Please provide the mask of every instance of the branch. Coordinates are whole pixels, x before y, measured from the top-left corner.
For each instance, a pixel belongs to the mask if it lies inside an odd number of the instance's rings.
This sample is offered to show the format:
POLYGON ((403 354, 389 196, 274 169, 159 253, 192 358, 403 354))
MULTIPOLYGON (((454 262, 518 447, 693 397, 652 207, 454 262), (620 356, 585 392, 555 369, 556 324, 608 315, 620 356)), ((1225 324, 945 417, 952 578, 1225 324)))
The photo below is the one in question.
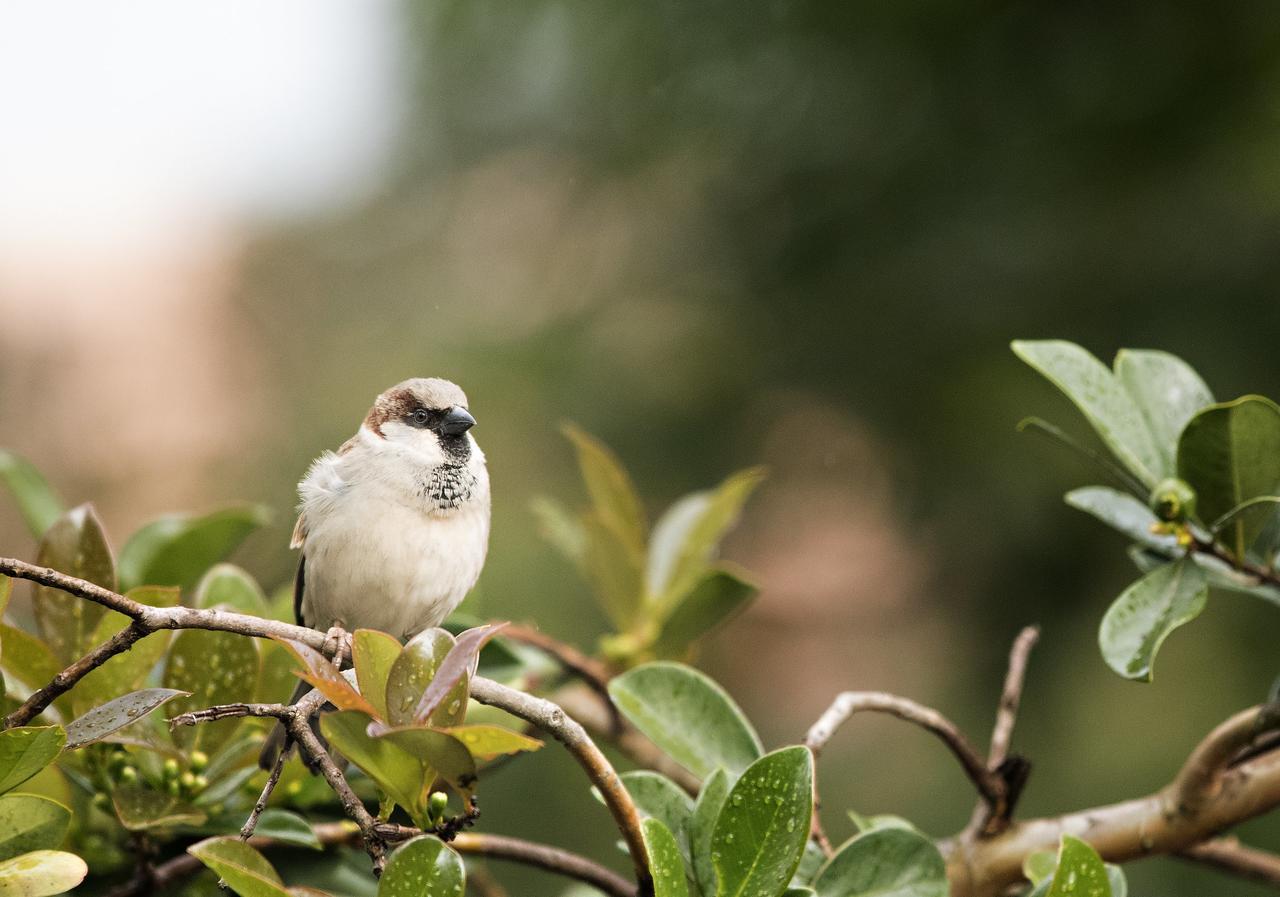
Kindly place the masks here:
POLYGON ((1000 776, 988 769, 985 763, 953 723, 937 711, 905 698, 882 692, 844 692, 837 697, 829 708, 809 730, 804 742, 816 758, 843 723, 856 713, 867 711, 884 712, 920 726, 935 735, 946 744, 987 803, 998 811, 1006 801, 1006 783, 1000 776))
POLYGON ((1008 666, 989 749, 987 764, 989 768, 995 769, 1007 758, 1023 690, 1030 653, 1039 639, 1040 631, 1038 626, 1028 626, 1021 631, 1015 640, 1010 651, 1008 666))
POLYGON ((1234 836, 1213 839, 1179 852, 1176 856, 1213 867, 1219 870, 1276 887, 1280 887, 1280 855, 1244 846, 1234 836))
POLYGON ((1032 851, 1055 850, 1063 833, 1088 841, 1105 860, 1118 863, 1150 855, 1177 854, 1193 848, 1218 833, 1280 806, 1280 751, 1272 751, 1230 766, 1237 752, 1248 746, 1269 714, 1265 705, 1238 714, 1219 727, 1197 746, 1175 779, 1163 789, 1145 797, 1053 817, 1019 822, 994 837, 977 839, 961 836, 940 844, 948 859, 951 897, 994 897, 1022 879, 1021 861, 1032 851))
POLYGON ((626 844, 634 865, 639 895, 646 897, 652 894, 653 882, 637 809, 613 767, 580 724, 566 714, 562 708, 548 700, 525 694, 483 677, 475 677, 471 684, 471 697, 481 703, 496 707, 534 724, 562 743, 578 762, 604 799, 626 844))

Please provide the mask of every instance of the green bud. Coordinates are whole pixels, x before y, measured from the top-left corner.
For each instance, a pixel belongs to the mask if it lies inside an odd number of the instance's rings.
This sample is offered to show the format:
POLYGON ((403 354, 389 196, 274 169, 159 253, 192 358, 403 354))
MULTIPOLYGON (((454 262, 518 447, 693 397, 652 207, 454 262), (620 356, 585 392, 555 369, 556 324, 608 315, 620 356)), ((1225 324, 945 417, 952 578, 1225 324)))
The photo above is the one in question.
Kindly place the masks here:
POLYGON ((179 784, 182 789, 188 791, 192 790, 195 786, 196 778, 195 774, 189 771, 187 771, 182 773, 179 779, 179 784))
POLYGON ((163 775, 166 780, 176 780, 180 771, 180 767, 176 759, 170 758, 165 760, 163 767, 163 775))
POLYGON ((110 756, 108 762, 108 768, 112 773, 117 774, 125 766, 129 763, 129 757, 127 753, 123 751, 115 751, 110 756))
POLYGON ((136 768, 130 765, 126 765, 121 768, 117 774, 117 781, 123 784, 135 784, 138 780, 138 773, 136 768))
POLYGON ((111 807, 111 800, 109 795, 104 792, 97 792, 93 795, 92 802, 94 807, 105 812, 111 807))
POLYGON ((190 767, 194 772, 199 773, 203 771, 207 768, 209 761, 208 755, 204 751, 196 750, 190 755, 190 767))
POLYGON ((206 789, 209 783, 207 778, 203 775, 196 775, 194 778, 192 787, 195 792, 200 792, 206 789))
POLYGON ((166 781, 164 787, 165 792, 171 796, 176 797, 180 796, 180 786, 178 780, 175 778, 171 778, 166 781))
POLYGON ((1185 522, 1188 517, 1194 515, 1196 503, 1196 493, 1184 480, 1173 478, 1169 478, 1160 482, 1151 493, 1149 500, 1149 506, 1153 513, 1162 521, 1176 523, 1185 522))
POLYGON ((437 791, 430 795, 428 807, 428 812, 432 820, 438 820, 442 819, 447 809, 448 801, 447 795, 443 792, 437 791))

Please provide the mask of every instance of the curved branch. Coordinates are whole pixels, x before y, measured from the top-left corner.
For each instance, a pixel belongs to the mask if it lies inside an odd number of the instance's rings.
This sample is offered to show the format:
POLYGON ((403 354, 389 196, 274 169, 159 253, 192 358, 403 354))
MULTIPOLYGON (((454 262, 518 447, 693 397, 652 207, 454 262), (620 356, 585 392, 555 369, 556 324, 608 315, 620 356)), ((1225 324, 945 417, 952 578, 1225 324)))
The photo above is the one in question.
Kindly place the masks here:
POLYGON ((1280 888, 1280 855, 1242 845, 1235 837, 1225 837, 1210 840, 1178 853, 1179 857, 1209 866, 1228 873, 1280 888))
POLYGON ((611 870, 583 857, 554 847, 507 836, 471 833, 461 833, 454 840, 451 845, 461 853, 517 862, 573 878, 593 886, 614 897, 636 897, 637 887, 611 870))
POLYGON ((954 755, 985 801, 996 810, 1004 805, 1006 785, 1001 777, 987 768, 986 764, 965 738, 956 725, 936 710, 899 696, 881 692, 844 692, 837 697, 829 708, 809 730, 804 743, 817 756, 844 722, 856 713, 870 711, 887 713, 922 727, 942 740, 954 755))
POLYGON ((1011 647, 1007 670, 988 753, 987 766, 993 770, 1007 758, 1023 690, 1030 653, 1038 641, 1040 634, 1039 627, 1034 625, 1023 628, 1011 647))

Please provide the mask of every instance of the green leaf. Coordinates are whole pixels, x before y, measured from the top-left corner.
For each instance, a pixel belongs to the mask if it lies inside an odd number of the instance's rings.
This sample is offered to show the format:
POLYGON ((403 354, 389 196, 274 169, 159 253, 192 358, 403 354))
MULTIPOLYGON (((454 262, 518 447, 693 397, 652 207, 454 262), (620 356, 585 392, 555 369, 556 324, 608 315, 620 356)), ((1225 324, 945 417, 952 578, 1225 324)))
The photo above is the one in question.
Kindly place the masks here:
POLYGON ((462 897, 465 890, 465 874, 462 862, 458 855, 436 838, 423 835, 406 842, 391 855, 378 885, 378 897, 462 897))
POLYGON ((7 860, 32 850, 53 849, 61 845, 70 827, 71 813, 67 807, 45 797, 29 794, 17 794, 0 797, 0 861, 7 860))
MULTIPOLYGON (((57 520, 46 533, 38 551, 37 563, 113 590, 115 586, 114 564, 101 524, 90 505, 81 505, 57 520)), ((98 622, 106 612, 106 607, 45 586, 36 585, 33 590, 33 605, 38 629, 59 663, 64 666, 78 659, 92 647, 91 637, 98 622)))
POLYGON ((531 502, 530 509, 538 523, 538 533, 547 542, 558 550, 575 565, 582 569, 586 548, 586 538, 581 522, 575 514, 563 505, 550 498, 538 497, 531 502))
POLYGON ((783 893, 782 897, 815 897, 815 893, 810 887, 790 887, 783 893))
POLYGON ((812 808, 812 755, 806 747, 792 746, 767 754, 747 768, 732 789, 715 825, 712 840, 712 859, 718 882, 717 897, 745 897, 762 893, 777 894, 785 890, 797 868, 809 836, 812 808))
POLYGON ((9 490, 33 538, 40 539, 54 522, 65 513, 63 505, 41 473, 27 460, 7 450, 0 450, 0 482, 9 490))
POLYGON ((309 822, 297 813, 280 808, 270 807, 261 814, 255 832, 259 835, 265 836, 289 844, 322 851, 323 847, 309 822))
MULTIPOLYGON (((80 714, 115 697, 139 688, 155 666, 163 657, 171 639, 172 632, 162 631, 149 634, 137 642, 127 651, 112 658, 83 678, 70 693, 73 712, 80 714)), ((176 588, 140 587, 128 591, 127 597, 144 604, 159 607, 171 607, 178 603, 179 593, 176 588)), ((132 621, 128 618, 115 613, 105 615, 95 628, 91 640, 95 644, 102 644, 126 628, 132 621)))
POLYGON ((764 469, 757 467, 736 472, 714 489, 688 495, 674 504, 655 526, 650 543, 646 581, 648 593, 660 603, 686 593, 704 574, 726 532, 736 524, 746 501, 766 476, 764 469))
POLYGON ((692 643, 729 619, 745 607, 758 592, 758 586, 744 578, 742 572, 724 567, 712 569, 685 594, 678 597, 667 618, 662 622, 654 647, 655 653, 661 657, 674 658, 684 655, 692 643))
MULTIPOLYGON (((1280 407, 1270 400, 1259 396, 1246 396, 1234 401, 1211 406, 1196 414, 1183 430, 1178 446, 1178 475, 1196 491, 1199 515, 1202 520, 1212 521, 1227 514, 1239 505, 1258 496, 1273 494, 1280 490, 1280 407)), ((1265 505, 1235 517, 1225 535, 1237 558, 1243 560, 1246 550, 1263 527, 1272 510, 1265 505)))
MULTIPOLYGON (((441 666, 456 644, 454 637, 444 629, 434 628, 423 631, 409 641, 389 668, 386 690, 387 721, 394 727, 414 725, 418 706, 441 666)), ((464 716, 470 677, 465 677, 453 686, 442 709, 430 717, 429 722, 434 725, 445 726, 460 724, 464 716)))
POLYGON ((615 627, 620 631, 628 630, 636 621, 643 602, 643 554, 627 544, 626 540, 599 513, 590 512, 583 514, 582 525, 585 541, 583 564, 585 575, 593 587, 600 604, 615 627))
MULTIPOLYGON (((169 705, 169 718, 194 710, 240 701, 254 694, 259 674, 259 657, 255 641, 232 633, 200 630, 183 630, 172 642, 163 681, 165 687, 189 693, 190 697, 174 699, 169 705)), ((231 738, 243 720, 229 719, 174 729, 173 741, 186 751, 200 750, 211 756, 231 738)))
POLYGON ((169 688, 147 688, 119 697, 89 711, 66 726, 66 749, 76 749, 101 740, 111 734, 140 720, 152 711, 170 700, 190 693, 169 688))
POLYGON ((910 821, 900 816, 889 814, 881 814, 870 816, 864 816, 852 810, 848 810, 847 814, 860 834, 885 828, 902 828, 922 834, 910 821))
POLYGON ((289 892, 285 888, 278 874, 267 859, 253 847, 237 838, 220 837, 205 840, 189 846, 186 851, 216 873, 234 892, 244 897, 288 897, 289 892))
POLYGON ((845 843, 818 873, 813 886, 818 897, 947 897, 948 889, 944 860, 932 841, 916 832, 901 827, 887 827, 861 834, 845 843))
POLYGON ((330 660, 318 651, 303 642, 281 637, 273 637, 273 641, 285 647, 304 668, 298 673, 299 677, 321 692, 330 702, 340 709, 361 711, 372 716, 375 712, 374 706, 358 692, 353 682, 330 660))
POLYGON ((371 737, 367 734, 368 716, 355 711, 342 711, 321 715, 320 724, 322 733, 337 750, 366 773, 389 797, 413 816, 421 815, 426 789, 430 786, 425 765, 417 758, 385 739, 371 737))
POLYGON ((1173 630, 1197 617, 1206 605, 1208 593, 1205 572, 1191 560, 1185 558, 1156 568, 1128 587, 1114 602, 1103 618, 1099 633, 1099 642, 1105 660, 1112 669, 1126 678, 1150 682, 1155 657, 1162 643, 1173 630))
POLYGON ((823 849, 810 838, 806 843, 802 856, 791 883, 793 887, 810 885, 820 869, 826 862, 828 858, 823 849))
POLYGON ((454 644, 439 665, 415 707, 413 720, 415 725, 451 725, 461 721, 465 714, 471 671, 477 665, 479 652, 506 624, 498 623, 481 626, 466 630, 457 637, 454 644))
POLYGON ((1057 865, 1057 857, 1055 852, 1048 850, 1040 850, 1027 855, 1024 859, 1022 865, 1023 874, 1034 886, 1051 877, 1057 865))
POLYGON ((131 537, 122 550, 119 565, 121 585, 126 588, 142 585, 169 585, 190 589, 207 570, 230 555, 252 532, 269 522, 269 510, 259 505, 235 505, 201 516, 168 514, 144 526, 131 537))
POLYGON ((1046 892, 1047 897, 1074 897, 1082 894, 1091 897, 1113 897, 1110 879, 1106 867, 1094 848, 1085 842, 1069 835, 1063 835, 1057 865, 1046 892))
POLYGON ((89 871, 83 859, 73 854, 54 850, 39 850, 27 853, 0 863, 0 897, 46 897, 67 892, 81 883, 89 871))
POLYGON ((704 778, 719 766, 738 774, 764 753, 759 738, 740 710, 723 689, 703 674, 687 666, 669 662, 655 662, 637 667, 611 680, 609 692, 620 712, 665 752, 699 778, 704 778))
POLYGON ((1088 351, 1073 343, 1055 340, 1040 341, 1013 341, 1012 348, 1017 355, 1053 383, 1080 409, 1103 441, 1123 464, 1149 489, 1170 472, 1164 469, 1164 461, 1139 407, 1129 392, 1112 372, 1088 351))
POLYGON ((1123 485, 1132 493, 1141 494, 1148 490, 1130 471, 1119 466, 1107 455, 1081 443, 1060 428, 1038 417, 1032 416, 1021 419, 1016 426, 1017 433, 1031 432, 1072 450, 1082 458, 1090 462, 1102 473, 1123 485))
POLYGON ((66 741, 65 731, 60 726, 34 727, 13 727, 0 732, 0 794, 12 790, 45 768, 61 753, 66 741))
POLYGON ((694 809, 694 800, 671 780, 658 773, 646 770, 636 770, 623 773, 620 778, 641 815, 659 820, 676 840, 680 848, 680 855, 691 860, 690 831, 694 809))
POLYGON ((388 711, 386 698, 389 675, 403 648, 399 641, 389 634, 369 629, 357 629, 352 636, 352 656, 358 684, 361 693, 377 711, 378 718, 388 721, 388 711))
POLYGON ((21 683, 34 691, 48 684, 62 668, 47 645, 37 637, 17 628, 0 623, 0 644, 4 645, 0 656, 0 666, 21 683))
POLYGON ((1160 522, 1147 505, 1128 493, 1102 486, 1090 486, 1075 489, 1065 495, 1064 500, 1069 506, 1089 514, 1144 546, 1166 553, 1172 553, 1177 547, 1176 537, 1152 533, 1151 526, 1160 522))
POLYGON ((642 830, 654 884, 654 897, 688 897, 685 867, 676 838, 664 823, 657 818, 649 817, 642 821, 642 830))
POLYGON ((142 785, 118 786, 112 793, 112 802, 118 818, 123 826, 130 831, 140 831, 184 825, 198 826, 204 823, 207 817, 203 810, 181 799, 142 785))
POLYGON ((1114 364, 1115 374, 1140 410, 1161 457, 1163 476, 1170 476, 1176 469, 1177 444, 1182 430, 1195 413, 1213 403, 1214 399, 1210 390, 1195 370, 1180 358, 1162 351, 1123 349, 1117 354, 1114 364))
POLYGON ((439 730, 460 740, 474 757, 481 760, 490 760, 499 756, 539 750, 544 742, 496 725, 481 724, 441 728, 439 730))
POLYGON ((474 790, 477 774, 474 758, 462 741, 442 731, 424 727, 407 727, 384 731, 376 737, 390 741, 405 752, 417 758, 457 790, 469 794, 474 790))
POLYGON ((623 544, 639 555, 643 555, 647 531, 647 524, 642 506, 630 477, 614 453, 599 440, 572 424, 564 424, 562 431, 575 447, 582 476, 596 513, 622 540, 623 544))
POLYGON ((269 613, 265 594, 255 579, 242 569, 229 563, 219 563, 210 568, 199 581, 195 591, 194 606, 198 608, 211 608, 222 605, 228 607, 237 612, 268 618, 269 613))
POLYGON ((716 821, 728 797, 732 782, 727 772, 723 768, 719 768, 706 778, 698 795, 689 828, 691 849, 695 879, 703 895, 710 897, 716 893, 716 876, 712 858, 712 840, 716 821))

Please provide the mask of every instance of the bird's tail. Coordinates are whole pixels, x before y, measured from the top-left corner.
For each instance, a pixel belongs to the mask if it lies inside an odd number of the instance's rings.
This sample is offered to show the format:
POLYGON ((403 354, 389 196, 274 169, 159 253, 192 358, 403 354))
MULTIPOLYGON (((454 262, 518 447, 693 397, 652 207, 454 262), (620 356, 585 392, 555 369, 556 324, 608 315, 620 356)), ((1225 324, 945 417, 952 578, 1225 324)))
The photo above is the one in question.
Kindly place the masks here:
MULTIPOLYGON (((258 764, 263 770, 271 770, 275 765, 280 754, 289 750, 292 744, 283 722, 278 721, 268 736, 259 755, 258 764)), ((304 681, 299 681, 288 703, 295 704, 312 689, 311 685, 304 681)))

